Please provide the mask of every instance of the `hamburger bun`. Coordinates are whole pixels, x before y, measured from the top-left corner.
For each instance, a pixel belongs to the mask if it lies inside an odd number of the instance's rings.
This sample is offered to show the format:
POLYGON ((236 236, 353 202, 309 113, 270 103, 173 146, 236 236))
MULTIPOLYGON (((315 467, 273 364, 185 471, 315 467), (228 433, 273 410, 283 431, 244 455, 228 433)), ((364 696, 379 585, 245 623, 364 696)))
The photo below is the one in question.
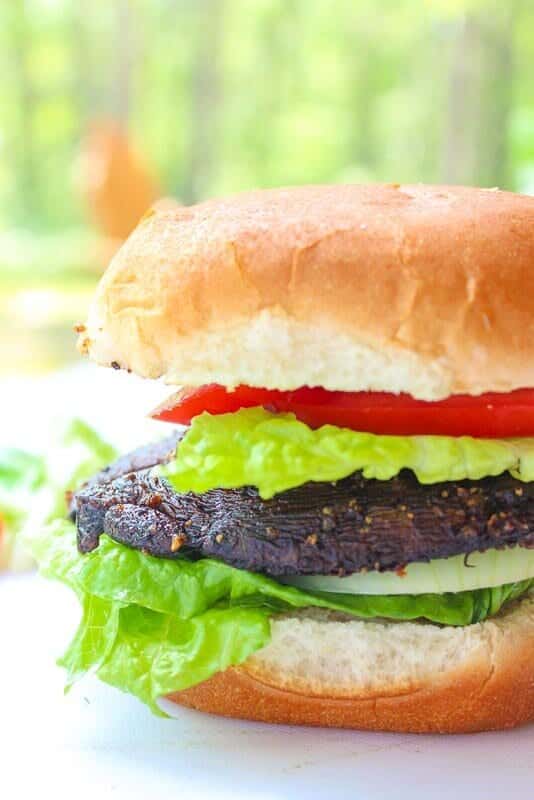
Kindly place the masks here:
POLYGON ((407 393, 428 401, 459 393, 475 394, 534 386, 534 319, 531 286, 534 257, 534 198, 500 191, 447 186, 341 185, 315 186, 253 192, 190 207, 160 208, 149 213, 116 255, 101 282, 78 346, 96 361, 176 384, 220 383, 228 387, 244 384, 288 390, 307 385, 336 390, 382 390, 407 393))
POLYGON ((173 709, 169 701, 199 710, 232 717, 278 723, 416 733, 463 733, 511 728, 534 720, 534 594, 491 619, 465 628, 442 627, 430 624, 357 621, 327 612, 309 610, 273 618, 271 642, 240 666, 218 674, 208 681, 176 694, 163 701, 164 710, 173 709))

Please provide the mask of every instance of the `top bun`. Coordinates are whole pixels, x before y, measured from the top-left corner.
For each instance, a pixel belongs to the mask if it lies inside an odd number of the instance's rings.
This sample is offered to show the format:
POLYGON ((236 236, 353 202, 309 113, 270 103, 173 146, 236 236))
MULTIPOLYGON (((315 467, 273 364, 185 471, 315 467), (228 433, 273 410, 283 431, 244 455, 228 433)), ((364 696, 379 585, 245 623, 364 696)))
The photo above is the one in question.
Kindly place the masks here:
POLYGON ((302 187, 252 192, 189 207, 163 208, 148 213, 118 253, 100 282, 79 347, 99 363, 127 369, 146 377, 164 377, 167 383, 196 385, 215 382, 231 387, 241 384, 288 390, 307 385, 336 390, 378 390, 407 393, 428 401, 460 393, 475 394, 534 386, 534 198, 490 189, 413 185, 340 185, 302 187))

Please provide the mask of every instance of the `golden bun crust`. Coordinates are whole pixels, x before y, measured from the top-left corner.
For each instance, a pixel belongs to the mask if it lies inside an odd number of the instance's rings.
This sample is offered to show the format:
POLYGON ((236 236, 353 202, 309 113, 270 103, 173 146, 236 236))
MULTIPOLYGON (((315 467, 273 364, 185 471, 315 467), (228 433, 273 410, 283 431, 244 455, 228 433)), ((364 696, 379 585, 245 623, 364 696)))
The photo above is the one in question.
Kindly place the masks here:
MULTIPOLYGON (((382 657, 379 661, 373 651, 373 633, 379 623, 352 623, 372 628, 369 637, 360 629, 360 653, 349 637, 348 645, 357 668, 348 682, 336 672, 339 662, 329 663, 317 634, 310 645, 318 650, 317 659, 302 661, 300 672, 292 670, 282 649, 288 645, 287 632, 280 632, 274 623, 270 655, 263 659, 261 651, 239 667, 229 669, 206 682, 168 697, 173 702, 202 711, 231 717, 275 723, 411 733, 464 733, 511 728, 534 721, 534 600, 533 596, 495 619, 461 629, 406 623, 384 624, 382 657), (362 664, 362 647, 370 649, 367 675, 359 674, 362 664), (411 653, 391 648, 391 636, 401 646, 417 643, 411 653), (276 651, 279 659, 279 670, 273 657, 276 651), (339 685, 329 675, 330 666, 339 685), (318 680, 318 670, 323 676, 323 681, 318 680), (411 629, 420 628, 419 635, 411 629)), ((323 626, 348 624, 323 619, 323 626)), ((309 636, 310 631, 306 624, 301 636, 309 636)))
POLYGON ((399 185, 313 186, 251 192, 190 207, 157 209, 147 215, 115 257, 100 283, 79 348, 101 364, 114 364, 150 378, 163 376, 168 383, 197 385, 215 381, 231 387, 240 383, 291 390, 303 385, 321 385, 329 389, 405 391, 424 399, 438 399, 457 392, 473 394, 534 386, 534 294, 531 290, 534 259, 534 198, 500 191, 447 186, 399 185))

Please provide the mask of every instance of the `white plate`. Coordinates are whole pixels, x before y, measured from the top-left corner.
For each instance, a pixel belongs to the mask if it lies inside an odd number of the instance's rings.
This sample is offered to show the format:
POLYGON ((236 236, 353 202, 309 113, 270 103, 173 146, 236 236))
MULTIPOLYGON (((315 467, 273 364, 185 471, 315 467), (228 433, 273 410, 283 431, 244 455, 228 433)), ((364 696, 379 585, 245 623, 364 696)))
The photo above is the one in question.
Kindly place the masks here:
POLYGON ((29 575, 0 579, 0 797, 38 797, 49 792, 55 800, 119 798, 126 800, 172 797, 181 800, 211 798, 239 800, 290 798, 330 800, 489 800, 493 798, 532 797, 534 782, 534 727, 506 733, 450 737, 387 735, 281 727, 226 720, 182 710, 176 720, 156 718, 136 700, 89 678, 64 697, 62 671, 53 664, 76 624, 79 611, 68 589, 29 575))

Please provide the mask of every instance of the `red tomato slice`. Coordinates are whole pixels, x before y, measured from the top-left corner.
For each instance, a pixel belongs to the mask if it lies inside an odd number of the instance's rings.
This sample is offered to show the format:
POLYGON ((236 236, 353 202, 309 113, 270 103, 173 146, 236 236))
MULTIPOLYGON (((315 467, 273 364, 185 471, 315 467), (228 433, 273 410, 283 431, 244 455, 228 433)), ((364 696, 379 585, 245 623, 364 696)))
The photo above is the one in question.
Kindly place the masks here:
POLYGON ((534 436, 534 389, 521 389, 507 393, 487 393, 479 396, 455 395, 441 401, 430 402, 418 400, 406 394, 397 395, 384 392, 342 392, 305 387, 289 392, 240 386, 233 391, 227 391, 223 386, 211 384, 196 388, 187 388, 170 398, 168 402, 154 411, 151 416, 156 419, 188 425, 195 416, 205 411, 215 415, 235 411, 241 408, 262 406, 274 412, 293 412, 297 417, 314 429, 326 424, 380 434, 406 435, 429 434, 457 436, 464 435, 487 438, 500 438, 520 436, 534 436))

